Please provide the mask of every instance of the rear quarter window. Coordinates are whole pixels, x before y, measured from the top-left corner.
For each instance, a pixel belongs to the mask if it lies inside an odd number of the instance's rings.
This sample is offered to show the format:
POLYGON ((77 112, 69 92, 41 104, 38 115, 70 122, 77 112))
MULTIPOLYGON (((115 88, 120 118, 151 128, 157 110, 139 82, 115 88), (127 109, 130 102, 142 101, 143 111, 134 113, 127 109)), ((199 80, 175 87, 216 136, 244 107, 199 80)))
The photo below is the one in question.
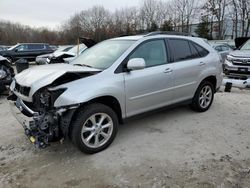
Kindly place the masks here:
POLYGON ((193 42, 192 43, 197 50, 200 56, 200 57, 204 57, 208 55, 209 53, 209 51, 197 44, 193 42))

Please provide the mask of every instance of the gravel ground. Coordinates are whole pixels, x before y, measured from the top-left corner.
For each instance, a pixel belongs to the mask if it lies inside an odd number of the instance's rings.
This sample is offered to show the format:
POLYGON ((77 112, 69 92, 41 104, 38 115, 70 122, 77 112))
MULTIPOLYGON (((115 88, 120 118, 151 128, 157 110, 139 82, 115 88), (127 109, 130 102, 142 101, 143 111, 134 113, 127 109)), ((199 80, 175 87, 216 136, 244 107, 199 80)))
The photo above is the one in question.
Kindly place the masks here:
POLYGON ((0 97, 0 186, 5 188, 12 187, 105 187, 188 187, 192 188, 199 187, 209 188, 216 187, 223 188, 238 187, 250 187, 250 92, 236 89, 229 93, 218 92, 215 97, 214 103, 209 111, 202 113, 195 113, 186 106, 164 110, 145 117, 136 118, 120 126, 119 132, 114 142, 106 151, 93 155, 87 155, 80 152, 69 142, 62 143, 54 143, 48 148, 41 150, 34 148, 24 135, 21 127, 11 114, 5 97, 0 97))

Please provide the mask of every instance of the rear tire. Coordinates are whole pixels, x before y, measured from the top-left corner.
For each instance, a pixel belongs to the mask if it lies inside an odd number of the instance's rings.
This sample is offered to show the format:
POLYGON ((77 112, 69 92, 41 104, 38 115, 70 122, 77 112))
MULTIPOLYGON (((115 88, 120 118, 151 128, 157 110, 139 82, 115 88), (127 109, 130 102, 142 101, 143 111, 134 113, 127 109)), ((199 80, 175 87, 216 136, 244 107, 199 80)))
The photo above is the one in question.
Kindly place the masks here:
POLYGON ((71 134, 73 142, 82 152, 89 154, 97 153, 107 148, 113 141, 116 135, 118 127, 118 119, 116 113, 109 107, 105 105, 97 103, 93 103, 95 104, 90 104, 78 110, 77 114, 71 126, 72 129, 71 134))
POLYGON ((203 81, 199 86, 192 100, 192 102, 190 106, 192 110, 199 112, 204 112, 208 110, 212 104, 214 97, 215 90, 213 84, 212 84, 208 81, 203 81))

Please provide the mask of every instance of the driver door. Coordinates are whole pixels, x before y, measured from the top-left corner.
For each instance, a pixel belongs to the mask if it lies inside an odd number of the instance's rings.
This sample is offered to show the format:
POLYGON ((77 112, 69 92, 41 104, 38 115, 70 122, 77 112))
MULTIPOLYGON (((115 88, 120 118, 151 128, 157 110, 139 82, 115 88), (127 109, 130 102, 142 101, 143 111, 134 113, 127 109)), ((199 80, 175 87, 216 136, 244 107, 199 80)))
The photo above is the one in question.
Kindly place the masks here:
POLYGON ((126 109, 127 117, 151 110, 167 105, 172 104, 173 94, 173 87, 174 83, 172 73, 172 65, 167 63, 167 58, 166 47, 164 39, 156 39, 158 40, 153 40, 143 43, 136 48, 134 52, 130 55, 128 59, 138 58, 142 58, 145 60, 146 66, 144 69, 139 70, 135 70, 128 72, 124 73, 125 82, 126 102, 126 109))
POLYGON ((29 52, 28 47, 28 45, 26 44, 22 44, 18 46, 14 49, 15 51, 15 55, 16 59, 25 58, 27 57, 27 53, 29 52))

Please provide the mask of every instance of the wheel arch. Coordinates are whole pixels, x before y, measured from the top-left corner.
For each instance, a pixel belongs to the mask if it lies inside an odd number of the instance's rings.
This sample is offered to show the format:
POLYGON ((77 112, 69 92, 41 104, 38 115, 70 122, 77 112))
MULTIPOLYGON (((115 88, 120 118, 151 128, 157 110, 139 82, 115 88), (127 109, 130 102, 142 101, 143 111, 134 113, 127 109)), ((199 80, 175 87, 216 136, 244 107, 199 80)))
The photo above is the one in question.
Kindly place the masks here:
POLYGON ((87 102, 81 103, 78 108, 75 112, 72 119, 74 118, 74 117, 77 113, 78 109, 80 109, 80 108, 85 106, 86 105, 94 103, 98 103, 103 104, 111 108, 117 115, 119 122, 120 123, 122 124, 123 122, 122 111, 121 106, 119 102, 115 97, 108 95, 104 96, 97 97, 92 99, 87 102))
POLYGON ((78 111, 85 106, 90 104, 97 103, 103 104, 111 108, 116 114, 118 118, 119 123, 121 124, 125 123, 123 122, 122 111, 121 106, 119 102, 116 98, 112 96, 107 95, 105 96, 97 97, 88 101, 88 102, 81 103, 78 108, 74 111, 71 117, 71 119, 68 125, 67 132, 66 136, 67 134, 71 139, 71 135, 72 129, 71 125, 73 121, 77 115, 78 111))
POLYGON ((206 81, 210 82, 213 86, 214 87, 214 91, 216 92, 217 84, 217 80, 216 76, 209 76, 205 78, 200 82, 200 84, 205 81, 206 81))

